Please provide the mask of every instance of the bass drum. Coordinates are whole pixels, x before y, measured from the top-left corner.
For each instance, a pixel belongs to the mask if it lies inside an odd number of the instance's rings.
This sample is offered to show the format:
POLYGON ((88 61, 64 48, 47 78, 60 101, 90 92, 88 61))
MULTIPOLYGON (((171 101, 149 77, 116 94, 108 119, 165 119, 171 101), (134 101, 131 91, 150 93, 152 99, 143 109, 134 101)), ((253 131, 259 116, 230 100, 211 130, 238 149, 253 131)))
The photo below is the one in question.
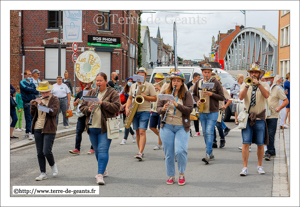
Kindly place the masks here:
POLYGON ((101 60, 97 53, 96 53, 93 51, 86 51, 80 55, 76 61, 75 68, 75 73, 77 77, 81 82, 88 83, 93 82, 96 78, 97 74, 100 72, 101 66, 101 60))

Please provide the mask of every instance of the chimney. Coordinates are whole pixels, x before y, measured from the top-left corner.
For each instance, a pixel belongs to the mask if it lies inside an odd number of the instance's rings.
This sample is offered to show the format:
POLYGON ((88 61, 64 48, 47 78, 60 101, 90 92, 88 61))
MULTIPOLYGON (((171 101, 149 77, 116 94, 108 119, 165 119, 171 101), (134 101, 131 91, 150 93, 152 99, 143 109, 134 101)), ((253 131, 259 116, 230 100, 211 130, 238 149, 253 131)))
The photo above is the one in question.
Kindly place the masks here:
POLYGON ((265 29, 265 25, 262 25, 262 29, 266 30, 265 29))
POLYGON ((237 24, 235 27, 235 30, 239 30, 239 26, 237 24))

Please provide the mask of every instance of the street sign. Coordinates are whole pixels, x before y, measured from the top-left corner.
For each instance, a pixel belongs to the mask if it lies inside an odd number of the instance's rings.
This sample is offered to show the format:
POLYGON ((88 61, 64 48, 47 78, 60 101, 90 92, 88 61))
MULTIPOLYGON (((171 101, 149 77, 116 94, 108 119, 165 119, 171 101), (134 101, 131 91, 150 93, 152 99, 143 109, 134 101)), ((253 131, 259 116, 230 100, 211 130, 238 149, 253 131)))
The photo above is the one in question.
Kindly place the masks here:
POLYGON ((78 45, 75 41, 72 45, 72 49, 74 53, 76 53, 78 49, 78 45))
POLYGON ((78 57, 78 55, 75 51, 72 55, 72 61, 75 63, 78 57))

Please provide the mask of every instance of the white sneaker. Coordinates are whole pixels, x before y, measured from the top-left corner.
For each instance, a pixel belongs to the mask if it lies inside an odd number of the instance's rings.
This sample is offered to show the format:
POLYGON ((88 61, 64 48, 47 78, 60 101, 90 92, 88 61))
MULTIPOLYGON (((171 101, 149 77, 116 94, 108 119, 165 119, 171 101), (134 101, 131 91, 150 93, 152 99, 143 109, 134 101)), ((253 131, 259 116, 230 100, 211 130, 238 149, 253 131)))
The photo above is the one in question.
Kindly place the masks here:
POLYGON ((26 131, 26 129, 25 128, 21 128, 21 130, 26 131))
POLYGON ((103 175, 98 174, 97 176, 96 174, 96 183, 100 185, 104 185, 105 183, 103 179, 103 175))
POLYGON ((262 166, 257 166, 257 170, 259 174, 265 174, 265 171, 264 171, 262 166))
POLYGON ((35 179, 36 181, 40 181, 46 179, 47 179, 47 177, 46 173, 42 173, 37 177, 35 179))
POLYGON ((246 176, 248 174, 248 170, 247 167, 244 167, 240 173, 240 176, 246 176))
POLYGON ((136 135, 134 135, 136 134, 132 135, 133 141, 133 143, 136 143, 136 135))
POLYGON ((123 139, 120 144, 121 145, 123 145, 127 143, 127 140, 125 139, 123 139))
POLYGON ((158 145, 158 144, 152 149, 155 150, 160 150, 161 149, 161 145, 158 145))
POLYGON ((58 170, 56 165, 55 163, 52 167, 51 165, 53 175, 54 177, 57 176, 58 172, 58 170))
MULTIPOLYGON (((249 152, 251 152, 251 146, 249 146, 249 152)), ((238 147, 239 150, 242 151, 242 147, 238 147)))
POLYGON ((29 136, 28 140, 34 140, 34 135, 29 132, 29 136))
POLYGON ((25 138, 29 138, 29 133, 25 133, 25 138))
POLYGON ((68 129, 69 127, 70 126, 65 126, 65 129, 68 129))
POLYGON ((19 128, 15 128, 14 131, 22 132, 20 131, 23 131, 19 128))

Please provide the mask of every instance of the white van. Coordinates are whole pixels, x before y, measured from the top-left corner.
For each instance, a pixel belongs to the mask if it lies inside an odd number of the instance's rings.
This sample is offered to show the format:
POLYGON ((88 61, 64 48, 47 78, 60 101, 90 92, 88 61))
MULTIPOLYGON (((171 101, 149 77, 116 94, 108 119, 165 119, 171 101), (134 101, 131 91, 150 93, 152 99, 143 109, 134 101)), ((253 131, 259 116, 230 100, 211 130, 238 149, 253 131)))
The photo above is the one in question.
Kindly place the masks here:
MULTIPOLYGON (((178 70, 184 73, 186 79, 185 83, 186 85, 189 81, 193 80, 193 74, 196 72, 200 74, 201 78, 203 78, 202 72, 200 67, 198 66, 192 67, 180 66, 179 65, 178 70)), ((158 73, 163 73, 164 76, 168 76, 168 72, 169 73, 171 68, 174 68, 174 66, 164 66, 162 67, 158 67, 154 68, 150 78, 149 82, 153 84, 154 82, 155 84, 154 76, 158 73)))

